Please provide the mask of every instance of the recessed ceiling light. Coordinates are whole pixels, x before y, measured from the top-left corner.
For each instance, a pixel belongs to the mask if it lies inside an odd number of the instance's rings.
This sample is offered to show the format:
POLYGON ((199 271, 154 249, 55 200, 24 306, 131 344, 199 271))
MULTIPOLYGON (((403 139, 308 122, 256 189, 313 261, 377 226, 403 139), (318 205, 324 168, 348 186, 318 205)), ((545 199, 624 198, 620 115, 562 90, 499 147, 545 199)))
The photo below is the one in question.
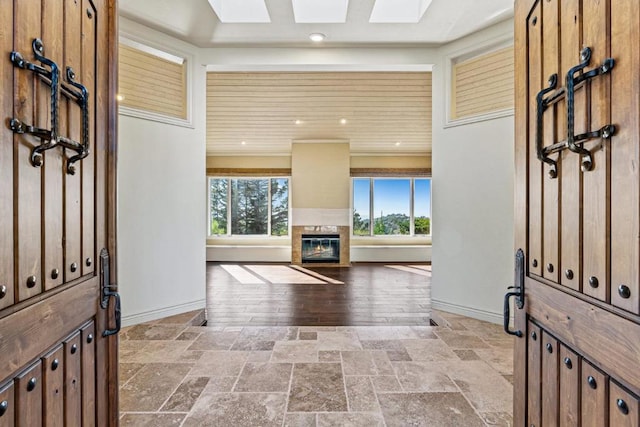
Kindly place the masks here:
POLYGON ((301 120, 297 119, 294 123, 297 125, 299 125, 303 123, 301 120))
POLYGON ((241 145, 246 145, 246 141, 241 141, 241 145))
POLYGON ((325 34, 319 33, 311 33, 309 36, 310 39, 315 42, 321 42, 325 40, 326 36, 325 34))
POLYGON ((125 99, 124 95, 118 94, 116 96, 116 100, 119 102, 123 101, 125 99))
POLYGON ((343 119, 340 119, 340 124, 344 125, 345 123, 346 125, 347 121, 345 118, 341 118, 343 119))
POLYGON ((400 146, 401 145, 401 141, 400 143, 399 141, 395 143, 395 146, 400 146))

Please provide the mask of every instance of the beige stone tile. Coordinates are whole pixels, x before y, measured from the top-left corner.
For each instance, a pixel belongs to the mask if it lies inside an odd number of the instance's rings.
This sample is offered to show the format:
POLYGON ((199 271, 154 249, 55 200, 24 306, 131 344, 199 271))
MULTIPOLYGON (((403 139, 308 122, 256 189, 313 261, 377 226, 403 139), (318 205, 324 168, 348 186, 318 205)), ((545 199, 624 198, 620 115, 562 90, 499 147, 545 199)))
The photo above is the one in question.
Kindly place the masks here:
POLYGON ((136 358, 139 353, 143 353, 147 344, 150 342, 148 341, 135 341, 123 340, 119 342, 118 351, 119 361, 122 363, 134 363, 130 360, 136 358))
POLYGON ((189 346, 189 350, 218 351, 229 350, 238 337, 240 332, 204 332, 189 346))
POLYGON ((358 350, 363 349, 357 335, 350 331, 338 331, 334 332, 318 331, 317 344, 318 342, 318 350, 335 350, 339 351, 358 350))
POLYGON ((242 371, 233 392, 288 392, 292 368, 292 363, 253 363, 247 362, 242 371))
POLYGON ((192 321, 204 311, 202 310, 196 310, 160 319, 155 323, 160 324, 174 324, 185 325, 191 324, 192 321))
POLYGON ((390 361, 394 362, 395 361, 412 361, 411 357, 406 349, 401 349, 403 350, 387 350, 387 354, 389 357, 390 361))
POLYGON ((473 360, 480 360, 480 358, 477 353, 473 350, 463 349, 459 350, 453 350, 455 354, 459 357, 460 360, 468 361, 473 360))
POLYGON ((386 425, 388 427, 425 426, 452 427, 484 427, 484 424, 462 395, 458 393, 418 393, 400 394, 396 393, 382 394, 378 397, 386 425))
POLYGON ((411 326, 412 330, 417 334, 418 338, 423 339, 436 339, 438 338, 434 332, 437 328, 438 327, 428 326, 411 326))
POLYGON ((230 377, 210 377, 207 385, 201 395, 209 394, 218 393, 228 393, 232 391, 233 387, 237 380, 237 376, 230 377))
POLYGON ((186 377, 175 392, 171 396, 167 402, 162 406, 161 411, 166 412, 189 412, 209 381, 209 377, 186 377))
POLYGON ((319 362, 341 362, 341 355, 339 351, 318 351, 318 358, 319 362))
POLYGON ((145 365, 141 363, 122 363, 122 361, 119 365, 119 385, 122 386, 137 373, 140 369, 144 367, 145 365))
POLYGON ((141 324, 130 327, 121 333, 121 341, 130 340, 172 340, 185 330, 185 326, 150 324, 141 324))
POLYGON ((402 387, 397 377, 390 375, 386 375, 382 376, 374 376, 370 378, 374 387, 374 389, 377 393, 402 392, 402 387))
POLYGON ((301 331, 299 334, 299 339, 302 340, 317 340, 317 332, 311 331, 301 331))
POLYGON ((513 387, 505 378, 483 361, 459 361, 455 362, 448 362, 448 375, 457 385, 468 400, 478 411, 487 412, 504 412, 511 413, 513 404, 512 399, 513 387))
POLYGON ((203 394, 196 403, 183 425, 184 427, 229 426, 246 426, 281 427, 283 422, 286 399, 286 394, 268 393, 239 393, 203 394))
POLYGON ((178 340, 189 341, 193 341, 198 338, 201 334, 202 333, 184 331, 175 339, 178 340))
POLYGON ((505 337, 503 338, 499 338, 489 339, 485 338, 484 340, 489 346, 494 347, 501 348, 506 350, 513 351, 514 347, 514 339, 509 337, 505 337))
POLYGON ((358 327, 354 328, 360 340, 387 340, 410 339, 418 339, 419 336, 416 330, 409 326, 373 326, 369 327, 358 327))
POLYGON ((451 348, 441 340, 437 339, 432 339, 428 340, 402 340, 404 346, 413 361, 432 361, 436 362, 440 361, 457 360, 458 358, 451 348))
POLYGON ((498 412, 479 412, 480 417, 481 417, 487 426, 512 427, 513 425, 512 415, 510 413, 498 412))
POLYGON ((406 350, 406 349, 402 341, 398 339, 399 340, 361 340, 361 344, 363 349, 374 350, 406 350))
POLYGON ((312 413, 287 413, 285 417, 284 427, 316 427, 316 414, 312 413))
POLYGON ((370 351, 345 351, 341 352, 343 369, 345 375, 377 375, 377 369, 370 351))
POLYGON ((475 350, 479 357, 490 365, 495 370, 504 375, 511 375, 513 372, 513 352, 508 350, 497 348, 489 348, 485 349, 479 349, 475 350))
POLYGON ((488 346, 483 340, 473 333, 468 332, 448 331, 436 331, 436 333, 442 341, 444 341, 449 347, 457 349, 466 349, 487 348, 488 346))
POLYGON ((380 414, 360 413, 320 413, 317 417, 317 427, 384 427, 384 422, 382 417, 380 414))
POLYGON ((341 365, 337 363, 301 363, 294 365, 292 381, 287 412, 347 412, 347 406, 341 365))
POLYGON ((190 370, 191 366, 187 364, 171 363, 153 363, 146 365, 120 389, 120 410, 124 412, 142 412, 157 411, 165 401, 173 392, 182 381, 190 370))
POLYGON ((347 393, 349 412, 379 412, 380 410, 374 389, 369 378, 365 376, 345 376, 345 385, 347 393))
POLYGON ((272 353, 271 351, 250 351, 247 360, 249 362, 267 362, 270 360, 272 353))
POLYGON ((394 362, 393 365, 400 383, 404 391, 411 392, 457 392, 458 388, 456 386, 447 375, 447 365, 436 362, 394 362))
POLYGON ((120 427, 175 427, 180 426, 186 414, 151 413, 141 414, 132 414, 126 413, 120 420, 120 427))
POLYGON ((247 358, 248 353, 244 352, 206 351, 201 357, 188 374, 192 376, 202 376, 211 377, 238 376, 247 358))
POLYGON ((338 327, 326 326, 302 326, 298 329, 302 332, 314 332, 323 331, 327 332, 336 331, 338 327))
POLYGON ((314 362, 318 362, 318 350, 316 341, 281 341, 275 343, 271 358, 271 362, 276 363, 281 363, 290 362, 288 363, 314 362))
POLYGON ((377 370, 377 375, 395 375, 395 371, 386 351, 370 351, 371 355, 377 370))
POLYGON ((169 341, 151 341, 145 342, 143 350, 130 355, 125 359, 129 362, 134 363, 146 363, 185 362, 189 363, 189 360, 184 360, 185 352, 190 345, 190 342, 173 340, 169 341))

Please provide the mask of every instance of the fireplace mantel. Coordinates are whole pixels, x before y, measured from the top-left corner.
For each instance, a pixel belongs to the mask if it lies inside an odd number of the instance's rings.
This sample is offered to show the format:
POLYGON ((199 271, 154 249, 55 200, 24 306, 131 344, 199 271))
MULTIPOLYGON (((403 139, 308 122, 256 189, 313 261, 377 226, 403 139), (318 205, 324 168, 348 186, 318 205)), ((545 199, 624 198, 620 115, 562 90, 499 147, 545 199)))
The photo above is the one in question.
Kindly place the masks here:
POLYGON ((292 264, 297 265, 303 265, 302 260, 302 252, 301 243, 303 234, 324 235, 339 235, 340 239, 340 263, 319 263, 307 264, 310 266, 319 267, 317 266, 346 267, 350 266, 350 226, 317 226, 309 225, 307 226, 292 226, 292 264))

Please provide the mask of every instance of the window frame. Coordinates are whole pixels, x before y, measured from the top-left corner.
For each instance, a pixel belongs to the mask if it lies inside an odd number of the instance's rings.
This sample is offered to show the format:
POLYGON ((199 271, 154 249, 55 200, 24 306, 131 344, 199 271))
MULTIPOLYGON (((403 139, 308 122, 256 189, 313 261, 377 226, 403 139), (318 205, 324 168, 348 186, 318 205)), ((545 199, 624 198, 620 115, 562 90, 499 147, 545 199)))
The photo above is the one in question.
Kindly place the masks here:
POLYGON ((183 64, 185 72, 185 96, 186 118, 181 118, 156 112, 131 107, 118 104, 118 114, 178 126, 190 128, 195 128, 193 120, 193 77, 194 73, 193 68, 195 63, 193 55, 184 51, 165 45, 161 45, 129 32, 121 31, 119 37, 119 43, 138 50, 156 55, 151 51, 156 51, 166 53, 167 55, 183 59, 183 64))
POLYGON ((443 97, 445 116, 445 123, 442 128, 450 128, 505 117, 513 116, 515 112, 515 108, 509 108, 467 117, 459 118, 453 118, 451 113, 453 100, 452 98, 453 78, 454 67, 456 63, 460 62, 494 52, 514 45, 513 35, 507 35, 494 38, 476 46, 470 47, 453 52, 445 57, 445 68, 444 72, 445 80, 445 96, 443 97))
POLYGON ((351 237, 355 239, 360 238, 392 239, 403 238, 431 238, 433 229, 432 212, 433 189, 431 176, 395 176, 351 176, 351 213, 350 217, 351 237), (409 234, 392 234, 388 235, 374 234, 374 210, 375 203, 374 194, 374 181, 377 179, 384 179, 389 180, 393 179, 404 180, 409 180, 410 190, 410 198, 409 202, 410 210, 410 230, 409 234), (354 181, 357 180, 369 180, 369 234, 364 235, 354 234, 354 225, 353 220, 355 208, 354 199, 354 181), (429 234, 415 234, 415 180, 422 180, 420 179, 429 180, 429 192, 430 196, 429 205, 429 234))
POLYGON ((292 210, 291 205, 291 176, 217 176, 211 175, 207 177, 207 238, 258 238, 281 239, 287 239, 291 237, 291 214, 292 210), (232 200, 231 193, 232 189, 231 180, 268 180, 267 191, 267 234, 232 234, 232 200), (223 179, 227 180, 227 232, 224 234, 211 234, 211 179, 223 179), (272 199, 271 180, 278 180, 285 179, 288 181, 287 202, 287 234, 279 236, 272 234, 272 199))

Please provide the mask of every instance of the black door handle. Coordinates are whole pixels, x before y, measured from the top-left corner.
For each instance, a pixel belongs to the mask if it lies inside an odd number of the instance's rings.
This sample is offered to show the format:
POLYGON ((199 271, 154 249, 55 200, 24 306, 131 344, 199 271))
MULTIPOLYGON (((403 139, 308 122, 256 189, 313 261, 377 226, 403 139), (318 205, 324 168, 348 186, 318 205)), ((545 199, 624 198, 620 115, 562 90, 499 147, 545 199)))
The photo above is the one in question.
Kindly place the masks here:
POLYGON ((114 312, 114 316, 116 325, 114 329, 107 328, 101 335, 105 337, 117 334, 121 328, 121 299, 119 293, 116 291, 111 290, 110 280, 109 257, 108 251, 104 248, 100 251, 101 272, 100 270, 101 278, 101 287, 102 295, 100 305, 102 309, 107 309, 109 301, 112 297, 115 299, 114 312))
POLYGON ((522 309, 524 306, 525 289, 524 280, 525 273, 524 275, 525 256, 522 249, 518 249, 515 255, 514 282, 514 285, 507 288, 516 290, 508 292, 504 296, 503 319, 504 330, 507 334, 522 337, 523 333, 519 330, 513 331, 509 330, 510 312, 510 306, 509 301, 511 297, 516 297, 515 304, 517 308, 522 309))
POLYGON ((507 334, 512 335, 519 337, 522 337, 523 335, 522 331, 518 330, 512 331, 509 329, 510 315, 510 308, 509 299, 514 296, 516 297, 520 295, 519 290, 514 292, 510 292, 506 293, 504 300, 503 317, 503 322, 504 330, 507 334))
POLYGON ((106 329, 102 334, 103 337, 106 337, 117 334, 121 328, 121 302, 120 295, 116 292, 111 292, 110 290, 109 297, 114 297, 115 299, 114 314, 116 325, 114 329, 106 329))

